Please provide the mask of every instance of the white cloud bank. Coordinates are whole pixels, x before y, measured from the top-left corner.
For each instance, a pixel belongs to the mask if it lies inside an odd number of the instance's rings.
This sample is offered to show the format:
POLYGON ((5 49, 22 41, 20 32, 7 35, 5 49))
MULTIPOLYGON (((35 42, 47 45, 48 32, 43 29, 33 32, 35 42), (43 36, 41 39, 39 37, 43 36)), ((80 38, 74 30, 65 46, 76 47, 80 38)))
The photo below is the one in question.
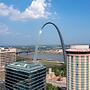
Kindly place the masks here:
POLYGON ((34 19, 43 18, 47 18, 50 13, 51 12, 47 12, 49 11, 47 10, 50 5, 50 2, 46 2, 46 0, 33 0, 31 4, 28 8, 24 9, 26 10, 22 12, 20 10, 16 9, 12 6, 8 6, 3 3, 0 3, 0 16, 7 16, 11 19, 16 20, 23 20, 34 19))

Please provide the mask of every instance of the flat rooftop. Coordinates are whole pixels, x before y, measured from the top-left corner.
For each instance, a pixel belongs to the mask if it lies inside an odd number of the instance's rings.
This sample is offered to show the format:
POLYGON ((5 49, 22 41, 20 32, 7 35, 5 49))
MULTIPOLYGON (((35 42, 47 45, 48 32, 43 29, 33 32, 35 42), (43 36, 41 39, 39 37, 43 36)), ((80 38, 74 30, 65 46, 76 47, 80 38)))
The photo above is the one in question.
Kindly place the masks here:
POLYGON ((89 45, 85 45, 81 44, 82 45, 70 45, 70 49, 89 49, 89 45))
POLYGON ((0 53, 4 53, 11 52, 16 52, 16 48, 1 48, 0 46, 0 53))
POLYGON ((90 50, 89 45, 71 45, 69 50, 68 48, 66 51, 67 52, 90 52, 90 50))
POLYGON ((90 49, 67 49, 66 52, 90 52, 90 49))
POLYGON ((20 71, 24 72, 31 73, 37 70, 39 70, 44 68, 46 67, 42 64, 38 62, 33 62, 29 63, 25 61, 18 61, 20 62, 15 62, 11 64, 7 64, 6 67, 6 68, 10 68, 12 70, 20 71))

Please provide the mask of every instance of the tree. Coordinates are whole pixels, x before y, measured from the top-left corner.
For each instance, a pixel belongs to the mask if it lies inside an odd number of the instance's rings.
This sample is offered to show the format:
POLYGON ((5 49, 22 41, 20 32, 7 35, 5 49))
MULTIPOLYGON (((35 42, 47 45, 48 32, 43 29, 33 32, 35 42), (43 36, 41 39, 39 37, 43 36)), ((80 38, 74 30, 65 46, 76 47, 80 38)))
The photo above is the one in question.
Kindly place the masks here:
POLYGON ((47 83, 46 88, 46 90, 62 90, 58 87, 56 87, 51 84, 47 83))

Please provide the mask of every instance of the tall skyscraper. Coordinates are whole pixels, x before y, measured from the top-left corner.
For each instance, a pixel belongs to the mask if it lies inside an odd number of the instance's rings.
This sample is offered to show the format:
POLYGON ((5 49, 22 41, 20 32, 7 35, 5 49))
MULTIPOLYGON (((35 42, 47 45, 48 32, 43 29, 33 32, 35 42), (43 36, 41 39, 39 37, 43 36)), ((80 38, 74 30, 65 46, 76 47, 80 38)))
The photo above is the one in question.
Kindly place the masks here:
POLYGON ((71 48, 66 50, 67 56, 67 90, 90 90, 90 52, 89 45, 72 45, 69 47, 71 48))
POLYGON ((24 62, 17 62, 10 64, 6 65, 5 70, 6 68, 5 77, 5 84, 6 90, 45 90, 46 78, 46 67, 41 64, 42 63, 34 62, 30 63, 24 62))
POLYGON ((11 63, 16 61, 16 49, 14 48, 0 48, 0 80, 4 80, 5 77, 4 76, 5 73, 4 72, 5 68, 4 70, 5 64, 11 63))

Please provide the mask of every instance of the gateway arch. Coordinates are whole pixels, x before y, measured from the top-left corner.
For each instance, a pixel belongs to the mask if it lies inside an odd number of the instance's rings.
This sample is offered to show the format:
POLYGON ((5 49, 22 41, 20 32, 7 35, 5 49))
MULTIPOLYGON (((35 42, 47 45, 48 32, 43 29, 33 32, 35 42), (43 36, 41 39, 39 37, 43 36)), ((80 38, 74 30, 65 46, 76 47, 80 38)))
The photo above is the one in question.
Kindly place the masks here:
POLYGON ((62 35, 59 29, 55 24, 51 22, 48 22, 44 24, 41 28, 42 31, 44 27, 49 24, 53 25, 56 29, 58 33, 60 41, 60 45, 62 46, 63 53, 64 63, 66 63, 66 55, 64 42, 62 36, 62 35))

